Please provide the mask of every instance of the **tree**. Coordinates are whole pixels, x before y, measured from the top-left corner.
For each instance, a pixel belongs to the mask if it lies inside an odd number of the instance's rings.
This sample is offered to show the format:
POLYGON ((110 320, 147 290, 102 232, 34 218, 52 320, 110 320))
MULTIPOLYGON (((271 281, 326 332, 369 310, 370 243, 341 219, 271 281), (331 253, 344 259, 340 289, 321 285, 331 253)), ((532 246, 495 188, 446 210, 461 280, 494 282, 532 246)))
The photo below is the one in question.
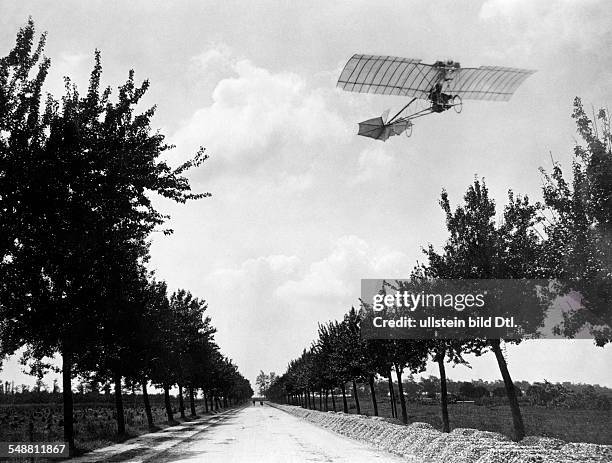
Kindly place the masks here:
POLYGON ((213 336, 216 330, 211 325, 211 320, 205 313, 208 306, 205 301, 193 297, 191 293, 185 290, 180 290, 172 294, 170 301, 170 308, 174 319, 173 323, 174 335, 173 350, 178 358, 174 368, 177 373, 177 383, 179 390, 179 409, 181 418, 185 418, 185 409, 183 399, 183 386, 187 385, 190 391, 190 405, 193 405, 193 394, 194 380, 197 376, 196 369, 207 364, 206 356, 208 353, 207 344, 213 340, 213 336))
POLYGON ((408 417, 406 404, 406 400, 403 387, 402 378, 403 371, 407 368, 412 374, 423 372, 425 369, 428 353, 428 345, 426 340, 397 339, 393 341, 391 352, 398 383, 398 389, 400 400, 400 404, 402 416, 402 421, 405 425, 408 421, 408 417))
POLYGON ((256 380, 256 384, 259 390, 259 394, 262 396, 265 396, 270 383, 270 379, 268 375, 262 371, 259 372, 261 373, 257 376, 256 380))
MULTIPOLYGON (((543 242, 535 227, 541 221, 539 204, 531 204, 527 197, 515 196, 511 190, 508 194, 508 203, 504 209, 502 224, 498 225, 495 220, 495 202, 490 198, 485 182, 476 179, 464 195, 464 205, 452 210, 446 191, 442 192, 440 204, 446 215, 446 225, 450 235, 441 254, 436 253, 431 245, 428 249, 429 264, 436 276, 452 279, 525 279, 542 278, 548 275, 543 264, 543 242)), ((474 340, 470 350, 478 355, 489 349, 494 353, 504 382, 512 414, 515 440, 521 440, 526 434, 515 389, 501 347, 501 339, 484 340, 474 340)), ((539 297, 535 283, 525 291, 524 297, 517 306, 530 312, 528 332, 537 332, 537 328, 542 325, 549 303, 548 299, 539 297)))
POLYGON ((100 56, 97 51, 87 93, 84 97, 67 80, 66 93, 60 102, 48 97, 41 114, 42 87, 51 61, 42 57, 45 35, 34 48, 34 25, 31 20, 18 32, 16 46, 0 63, 0 181, 1 262, 0 266, 3 351, 7 353, 24 344, 29 344, 34 357, 41 358, 60 351, 63 359, 64 437, 74 453, 71 380, 82 355, 99 348, 98 339, 91 335, 104 327, 118 301, 125 306, 130 294, 123 290, 125 272, 121 270, 147 258, 146 237, 167 218, 152 206, 149 195, 154 193, 181 203, 209 195, 192 193, 184 173, 207 159, 202 149, 189 161, 173 170, 159 157, 172 147, 164 143, 164 136, 151 130, 150 123, 156 108, 135 115, 135 108, 149 87, 148 81, 137 87, 131 70, 125 84, 119 87, 117 103, 110 102, 111 89, 100 90, 100 56), (38 69, 34 77, 29 76, 37 64, 38 69))
MULTIPOLYGON (((316 355, 317 370, 320 376, 321 383, 323 387, 331 392, 333 410, 336 411, 336 406, 334 390, 344 379, 343 372, 338 370, 333 362, 334 354, 338 342, 339 330, 339 326, 337 322, 329 322, 326 324, 319 324, 318 329, 318 338, 311 349, 316 355)), ((348 408, 344 395, 345 412, 348 412, 348 408)), ((293 383, 288 383, 293 387, 293 383)))
POLYGON ((313 347, 312 351, 317 355, 319 364, 326 366, 318 370, 323 376, 322 380, 323 384, 330 387, 332 395, 332 403, 335 410, 335 404, 334 387, 340 387, 343 401, 343 409, 344 413, 348 413, 348 404, 346 398, 346 389, 345 384, 350 378, 350 372, 347 364, 346 353, 346 349, 343 344, 347 336, 345 332, 346 326, 336 321, 323 325, 319 323, 318 338, 313 347))
MULTIPOLYGON (((483 386, 479 385, 477 386, 470 382, 465 382, 461 384, 459 391, 462 396, 471 399, 476 399, 484 397, 489 395, 488 389, 483 386)), ((506 392, 505 388, 501 388, 503 392, 503 395, 506 395, 506 392)))
MULTIPOLYGON (((394 341, 382 339, 371 339, 366 342, 367 353, 367 357, 370 361, 375 373, 383 377, 387 378, 392 417, 397 419, 397 409, 393 384, 392 372, 393 368, 393 359, 391 355, 394 341)), ((372 391, 374 375, 373 372, 370 376, 370 387, 372 391)), ((374 395, 372 392, 373 401, 375 401, 374 395)))
MULTIPOLYGON (((481 342, 470 339, 439 339, 433 331, 427 340, 420 340, 421 349, 426 350, 430 353, 432 359, 438 366, 440 377, 439 381, 441 412, 443 425, 442 432, 450 432, 450 423, 448 409, 448 397, 445 361, 455 364, 467 364, 463 357, 463 353, 477 351, 481 348, 481 342)), ((418 265, 414 268, 408 281, 397 281, 395 289, 401 292, 424 293, 437 293, 436 286, 439 281, 445 277, 443 269, 433 264, 429 267, 422 265, 418 265)), ((435 391, 425 391, 430 392, 429 396, 435 399, 435 391)))
POLYGON ((437 394, 440 390, 441 384, 440 378, 431 375, 426 378, 424 377, 420 380, 422 393, 426 395, 426 397, 435 399, 437 394))
POLYGON ((583 327, 588 326, 598 346, 603 346, 612 340, 612 138, 610 130, 610 114, 604 109, 599 110, 592 120, 586 115, 580 99, 576 97, 572 116, 576 122, 579 134, 585 145, 577 144, 574 149, 573 176, 571 182, 565 179, 561 166, 555 162, 551 175, 542 170, 545 181, 543 191, 545 203, 552 215, 546 226, 548 266, 559 283, 559 294, 567 294, 574 291, 581 295, 580 307, 573 307, 565 316, 557 331, 568 337, 574 337, 583 327))
POLYGON ((343 321, 339 324, 338 337, 336 340, 334 352, 332 355, 332 363, 340 367, 346 374, 348 380, 352 381, 353 393, 357 414, 360 414, 360 406, 357 387, 357 382, 368 376, 367 351, 365 343, 360 336, 359 321, 359 317, 354 307, 351 307, 348 313, 344 315, 343 321))

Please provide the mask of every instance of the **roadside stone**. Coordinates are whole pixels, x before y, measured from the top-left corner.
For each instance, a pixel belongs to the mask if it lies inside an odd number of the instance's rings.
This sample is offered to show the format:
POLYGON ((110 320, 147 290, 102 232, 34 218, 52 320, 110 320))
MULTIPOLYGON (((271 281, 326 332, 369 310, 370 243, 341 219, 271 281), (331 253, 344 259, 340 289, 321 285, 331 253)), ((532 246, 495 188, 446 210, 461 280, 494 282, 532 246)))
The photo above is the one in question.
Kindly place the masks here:
POLYGON ((294 406, 270 404, 272 406, 340 434, 370 444, 376 448, 403 456, 410 462, 429 463, 612 463, 612 446, 583 443, 567 443, 563 440, 539 436, 529 436, 517 443, 498 433, 466 428, 456 428, 450 433, 442 433, 429 424, 418 422, 405 426, 386 418, 309 410, 294 406))

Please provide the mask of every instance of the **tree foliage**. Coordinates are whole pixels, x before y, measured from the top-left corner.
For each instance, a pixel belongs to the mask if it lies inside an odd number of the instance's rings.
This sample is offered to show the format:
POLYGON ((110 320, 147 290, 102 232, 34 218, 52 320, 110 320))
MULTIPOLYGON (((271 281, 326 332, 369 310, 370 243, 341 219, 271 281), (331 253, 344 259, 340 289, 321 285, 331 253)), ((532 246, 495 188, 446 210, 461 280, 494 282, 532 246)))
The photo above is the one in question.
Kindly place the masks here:
POLYGON ((214 329, 204 313, 207 304, 181 289, 168 298, 165 283, 155 282, 144 268, 149 258, 149 238, 152 231, 173 232, 162 227, 168 216, 156 209, 151 199, 155 194, 179 203, 206 198, 210 193, 193 193, 186 173, 200 166, 208 157, 203 147, 188 161, 173 169, 163 158, 172 147, 165 142, 165 136, 151 127, 155 106, 138 112, 150 82, 136 83, 134 71, 130 70, 126 82, 118 87, 115 97, 110 87, 101 88, 101 54, 97 50, 85 95, 66 77, 65 93, 59 100, 42 92, 51 61, 44 56, 45 33, 37 41, 32 19, 18 32, 15 46, 0 62, 0 352, 5 356, 27 345, 26 359, 42 368, 41 359, 59 352, 63 357, 64 435, 73 450, 71 381, 76 373, 114 382, 119 435, 124 432, 121 392, 123 378, 142 383, 144 395, 148 380, 163 384, 167 390, 175 384, 188 387, 191 396, 194 388, 203 388, 223 400, 249 395, 250 387, 232 362, 220 355, 213 339, 214 329), (212 369, 218 376, 209 378, 212 369))
POLYGON ((555 163, 551 173, 543 172, 545 183, 543 190, 545 201, 551 216, 546 225, 548 265, 559 282, 561 295, 575 292, 579 294, 580 302, 568 311, 557 331, 568 337, 574 337, 584 326, 591 331, 597 345, 602 346, 612 340, 612 138, 610 130, 610 114, 602 108, 592 119, 587 115, 580 99, 576 97, 572 116, 576 122, 578 133, 584 143, 575 145, 571 180, 567 180, 560 164, 555 163))

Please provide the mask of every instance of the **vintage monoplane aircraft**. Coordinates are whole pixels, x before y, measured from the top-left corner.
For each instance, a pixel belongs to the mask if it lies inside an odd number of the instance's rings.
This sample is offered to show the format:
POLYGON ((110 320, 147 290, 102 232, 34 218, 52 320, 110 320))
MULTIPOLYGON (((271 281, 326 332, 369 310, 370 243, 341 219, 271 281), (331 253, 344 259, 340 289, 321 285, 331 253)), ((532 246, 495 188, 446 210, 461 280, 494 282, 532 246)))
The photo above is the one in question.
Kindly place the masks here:
POLYGON ((422 64, 421 60, 387 56, 364 55, 356 54, 348 61, 340 75, 337 86, 347 91, 413 97, 399 112, 389 119, 386 114, 359 123, 359 135, 385 141, 391 136, 404 133, 408 136, 412 134, 413 120, 428 114, 444 112, 452 108, 459 114, 462 109, 462 99, 498 101, 508 101, 524 80, 535 71, 531 70, 492 66, 483 66, 476 68, 462 68, 459 63, 451 60, 445 61, 438 61, 433 64, 422 64), (401 116, 418 99, 424 100, 429 104, 426 108, 401 116))

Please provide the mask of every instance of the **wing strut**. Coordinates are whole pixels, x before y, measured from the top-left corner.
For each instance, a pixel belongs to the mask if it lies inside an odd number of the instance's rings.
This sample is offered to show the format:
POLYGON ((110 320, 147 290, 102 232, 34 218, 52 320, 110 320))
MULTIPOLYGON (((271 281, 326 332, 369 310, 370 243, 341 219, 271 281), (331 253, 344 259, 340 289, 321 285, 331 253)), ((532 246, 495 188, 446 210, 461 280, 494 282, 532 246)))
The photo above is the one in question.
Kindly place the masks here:
POLYGON ((414 97, 396 114, 390 119, 387 122, 387 124, 389 124, 393 122, 398 116, 414 102, 414 101, 418 98, 414 97))

